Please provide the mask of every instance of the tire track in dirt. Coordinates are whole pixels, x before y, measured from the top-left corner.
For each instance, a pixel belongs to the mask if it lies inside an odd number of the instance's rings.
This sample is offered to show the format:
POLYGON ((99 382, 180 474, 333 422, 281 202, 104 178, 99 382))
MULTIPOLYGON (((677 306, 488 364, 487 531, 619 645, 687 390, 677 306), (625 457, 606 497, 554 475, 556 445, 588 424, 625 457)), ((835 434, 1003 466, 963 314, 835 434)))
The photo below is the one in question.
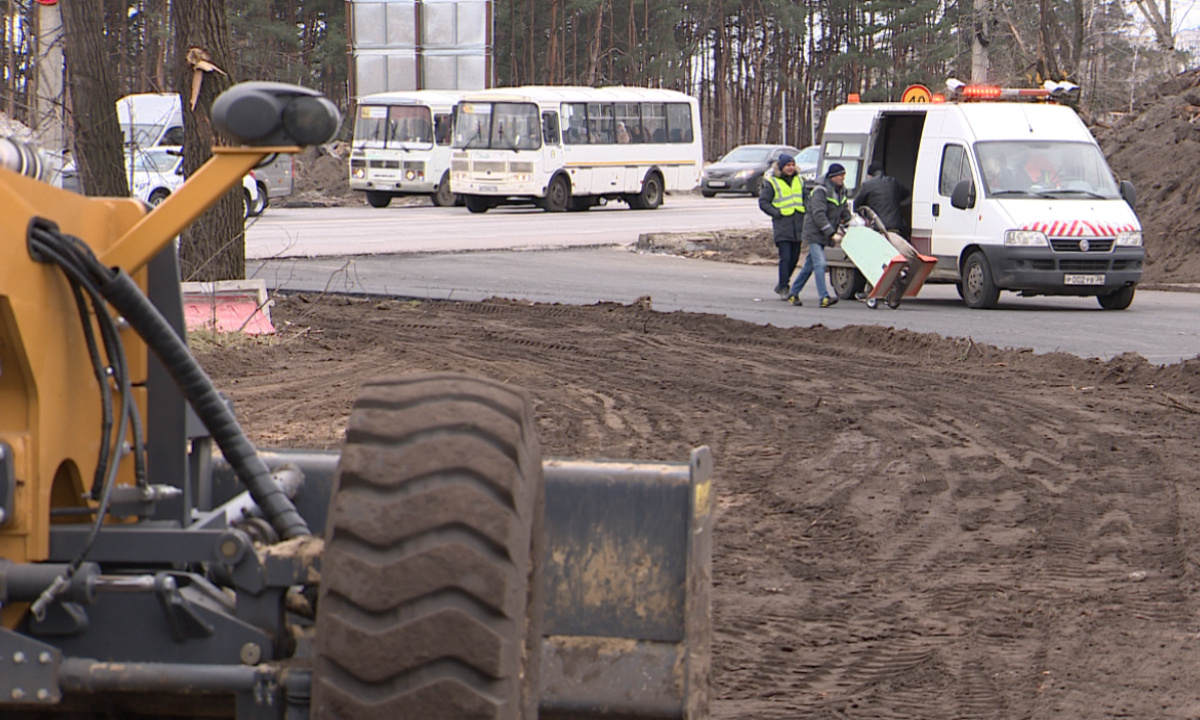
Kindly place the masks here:
POLYGON ((338 441, 331 429, 366 375, 445 369, 484 375, 528 388, 535 400, 543 448, 547 455, 682 460, 692 445, 713 446, 718 508, 714 560, 714 718, 856 717, 860 718, 1066 717, 1187 715, 1200 677, 1195 528, 1200 521, 1195 418, 1164 401, 1164 392, 1199 406, 1200 362, 1159 370, 1126 358, 1103 363, 1058 355, 1043 356, 879 328, 771 328, 687 313, 654 313, 641 304, 574 307, 495 301, 479 303, 324 302, 281 301, 277 314, 310 329, 303 339, 205 358, 220 386, 234 396, 252 431, 338 441))

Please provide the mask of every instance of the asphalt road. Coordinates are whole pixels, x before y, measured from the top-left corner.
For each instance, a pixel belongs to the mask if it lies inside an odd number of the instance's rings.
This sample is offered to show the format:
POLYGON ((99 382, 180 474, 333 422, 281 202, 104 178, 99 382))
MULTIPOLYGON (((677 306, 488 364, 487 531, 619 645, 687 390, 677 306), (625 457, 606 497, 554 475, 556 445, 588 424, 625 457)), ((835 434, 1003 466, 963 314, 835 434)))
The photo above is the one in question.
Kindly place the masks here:
POLYGON ((652 211, 633 211, 620 201, 584 212, 551 214, 532 207, 513 206, 493 209, 483 214, 472 214, 462 207, 440 208, 425 204, 411 206, 322 208, 318 209, 271 208, 247 228, 247 259, 289 257, 507 249, 540 249, 636 243, 639 233, 697 231, 725 228, 769 227, 770 219, 758 210, 756 201, 748 196, 724 195, 709 199, 690 194, 668 196, 661 207, 652 211))
MULTIPOLYGON (((862 303, 846 300, 832 308, 820 309, 812 282, 803 293, 804 307, 793 307, 773 296, 774 268, 636 253, 629 247, 636 239, 636 229, 610 227, 596 232, 621 236, 619 244, 595 245, 570 236, 554 250, 490 250, 488 241, 459 241, 442 251, 409 250, 387 255, 355 255, 349 251, 324 257, 247 260, 247 274, 265 279, 269 287, 294 290, 381 294, 426 299, 476 300, 497 297, 586 305, 604 301, 629 303, 648 295, 655 310, 711 313, 756 323, 787 327, 821 324, 827 327, 874 324, 976 340, 993 345, 1108 359, 1129 351, 1160 365, 1200 356, 1200 293, 1139 291, 1131 307, 1124 311, 1103 311, 1093 298, 1021 298, 1005 292, 996 310, 975 312, 962 305, 953 286, 931 285, 896 309, 869 309, 862 303)), ((484 218, 501 224, 521 217, 526 248, 556 246, 534 236, 539 222, 584 215, 549 216, 521 211, 461 217, 451 209, 433 209, 440 220, 431 223, 442 234, 469 234, 462 229, 484 218)), ((681 204, 681 219, 703 228, 702 209, 730 204, 758 212, 750 199, 696 200, 681 204)), ((591 224, 608 215, 623 221, 667 217, 665 209, 653 212, 595 210, 586 216, 591 224)), ((319 241, 349 248, 360 231, 359 221, 343 219, 332 239, 319 241)), ((407 232, 400 240, 424 248, 430 240, 407 232)), ((284 224, 294 220, 270 210, 262 218, 284 224)), ((320 217, 328 209, 290 212, 320 217)), ((306 233, 293 244, 297 251, 307 243, 306 233)))

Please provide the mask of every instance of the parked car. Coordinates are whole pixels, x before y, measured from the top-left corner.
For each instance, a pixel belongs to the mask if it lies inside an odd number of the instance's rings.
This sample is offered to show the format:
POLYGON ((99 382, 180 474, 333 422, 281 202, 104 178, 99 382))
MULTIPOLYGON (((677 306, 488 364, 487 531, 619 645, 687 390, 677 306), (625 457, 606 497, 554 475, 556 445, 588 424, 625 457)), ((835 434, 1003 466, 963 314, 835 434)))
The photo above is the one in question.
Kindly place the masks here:
MULTIPOLYGON (((126 171, 130 178, 132 195, 152 206, 157 206, 184 182, 181 150, 177 147, 162 146, 138 150, 132 161, 129 155, 125 155, 126 171)), ((261 183, 252 170, 242 180, 246 218, 262 215, 268 203, 267 195, 261 191, 261 183)), ((83 191, 75 164, 71 162, 62 169, 62 188, 82 195, 83 191)))
MULTIPOLYGON (((132 194, 152 206, 157 206, 185 181, 182 167, 183 159, 180 148, 160 146, 150 148, 140 149, 133 158, 131 165, 127 165, 127 170, 132 169, 130 180, 132 188, 132 194)), ((261 193, 253 171, 242 178, 246 218, 259 216, 265 209, 265 198, 261 193)), ((128 155, 125 162, 129 162, 128 155)))
POLYGON ((775 163, 779 156, 785 152, 797 157, 801 151, 793 147, 784 145, 755 144, 738 146, 717 161, 705 167, 701 181, 701 194, 705 197, 713 197, 719 193, 748 193, 757 197, 765 172, 775 163))
POLYGON ((804 148, 796 157, 797 170, 805 182, 815 181, 817 174, 821 151, 819 145, 812 145, 804 148))

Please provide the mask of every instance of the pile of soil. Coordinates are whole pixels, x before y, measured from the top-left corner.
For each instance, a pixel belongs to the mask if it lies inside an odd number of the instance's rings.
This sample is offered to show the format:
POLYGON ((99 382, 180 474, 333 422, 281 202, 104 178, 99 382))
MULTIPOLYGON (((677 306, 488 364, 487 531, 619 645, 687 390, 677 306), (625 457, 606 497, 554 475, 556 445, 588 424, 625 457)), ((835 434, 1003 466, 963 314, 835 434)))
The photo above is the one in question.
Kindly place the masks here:
POLYGON ((348 176, 349 166, 350 144, 342 142, 336 142, 323 145, 310 147, 295 156, 294 167, 294 186, 292 194, 272 202, 281 207, 334 207, 364 204, 363 195, 350 189, 348 176))
POLYGON ((1131 180, 1138 192, 1136 210, 1143 227, 1148 259, 1143 278, 1145 283, 1200 283, 1200 216, 1196 211, 1200 198, 1200 79, 1200 69, 1181 74, 1160 85, 1155 92, 1110 126, 1095 125, 1093 130, 1111 166, 1120 179, 1131 180))
POLYGON ((545 456, 684 461, 692 446, 711 445, 715 462, 713 718, 831 718, 1200 717, 1200 533, 1200 442, 1200 359, 1158 368, 1133 354, 1105 361, 1000 349, 970 341, 875 327, 781 329, 686 312, 658 313, 646 303, 578 307, 507 301, 420 303, 310 295, 281 298, 272 313, 281 337, 201 354, 201 361, 261 447, 337 447, 359 385, 371 377, 451 370, 494 378, 530 390, 545 456))

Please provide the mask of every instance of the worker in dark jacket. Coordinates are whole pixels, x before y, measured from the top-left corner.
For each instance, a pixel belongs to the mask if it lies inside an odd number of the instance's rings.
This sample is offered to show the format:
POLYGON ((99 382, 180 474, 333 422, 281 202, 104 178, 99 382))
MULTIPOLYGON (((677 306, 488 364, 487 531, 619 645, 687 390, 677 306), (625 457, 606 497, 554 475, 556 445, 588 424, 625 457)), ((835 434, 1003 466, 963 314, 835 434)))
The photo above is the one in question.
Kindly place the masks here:
POLYGON ((803 266, 790 291, 788 299, 793 305, 802 305, 799 295, 810 275, 814 275, 821 308, 833 307, 839 299, 828 294, 825 279, 826 267, 825 248, 840 240, 842 229, 851 220, 851 211, 844 183, 846 171, 843 165, 834 162, 828 168, 824 181, 813 188, 808 201, 802 235, 804 243, 808 245, 808 253, 803 266))
POLYGON ((868 207, 875 212, 888 231, 903 234, 902 216, 900 208, 910 197, 910 192, 896 178, 885 175, 882 163, 873 161, 868 169, 868 176, 859 189, 853 204, 856 212, 864 207, 868 207))
POLYGON ((775 165, 762 180, 758 207, 772 218, 773 239, 779 255, 778 272, 778 281, 774 291, 782 300, 787 300, 789 284, 801 254, 802 228, 805 209, 803 194, 803 181, 798 172, 793 156, 783 152, 775 165))

